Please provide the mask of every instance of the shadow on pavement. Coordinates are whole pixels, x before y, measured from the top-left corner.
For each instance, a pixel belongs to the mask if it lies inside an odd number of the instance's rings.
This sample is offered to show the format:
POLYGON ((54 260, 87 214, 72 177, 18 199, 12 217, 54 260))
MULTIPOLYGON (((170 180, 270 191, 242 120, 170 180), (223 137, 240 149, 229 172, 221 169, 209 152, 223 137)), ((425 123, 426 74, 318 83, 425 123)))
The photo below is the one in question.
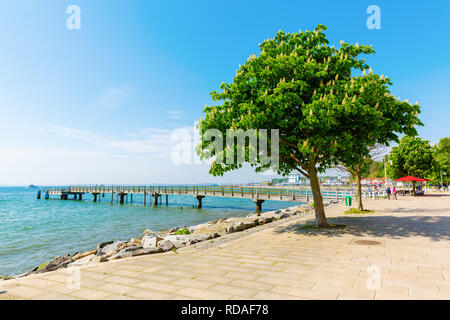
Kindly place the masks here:
POLYGON ((450 240, 450 217, 444 216, 345 216, 341 217, 332 217, 327 219, 330 224, 343 224, 347 227, 343 229, 315 229, 309 230, 300 228, 305 225, 310 225, 315 223, 315 219, 310 219, 304 222, 286 226, 281 226, 274 228, 273 232, 280 234, 285 232, 297 234, 303 234, 306 236, 315 236, 338 237, 345 235, 351 235, 357 237, 383 237, 389 239, 398 239, 418 236, 428 238, 433 241, 446 241, 450 240))

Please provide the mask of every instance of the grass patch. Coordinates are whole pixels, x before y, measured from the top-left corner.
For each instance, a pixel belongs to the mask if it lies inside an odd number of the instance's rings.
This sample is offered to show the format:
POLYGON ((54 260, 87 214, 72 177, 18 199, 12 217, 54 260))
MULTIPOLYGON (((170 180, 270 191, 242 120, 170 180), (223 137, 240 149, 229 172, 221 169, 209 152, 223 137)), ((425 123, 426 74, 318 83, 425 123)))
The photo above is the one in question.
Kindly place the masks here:
POLYGON ((176 248, 174 248, 170 250, 176 254, 178 254, 178 252, 176 248))
POLYGON ((351 208, 343 213, 348 214, 361 214, 374 213, 374 211, 372 210, 362 210, 362 211, 356 208, 351 208))
POLYGON ((185 235, 190 234, 190 231, 186 228, 182 228, 184 229, 181 229, 175 232, 176 235, 185 235))
POLYGON ((327 227, 318 227, 315 225, 306 225, 299 228, 301 230, 330 230, 339 229, 343 229, 347 226, 343 224, 333 224, 329 223, 327 227))

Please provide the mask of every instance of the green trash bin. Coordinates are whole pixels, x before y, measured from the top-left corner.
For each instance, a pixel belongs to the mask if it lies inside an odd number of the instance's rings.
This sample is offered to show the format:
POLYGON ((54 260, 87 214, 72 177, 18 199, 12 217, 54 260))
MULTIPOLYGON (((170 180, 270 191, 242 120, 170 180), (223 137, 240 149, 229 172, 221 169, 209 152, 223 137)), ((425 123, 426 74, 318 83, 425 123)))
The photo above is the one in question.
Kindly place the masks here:
POLYGON ((349 207, 352 205, 352 197, 350 196, 346 196, 345 199, 345 205, 349 207))

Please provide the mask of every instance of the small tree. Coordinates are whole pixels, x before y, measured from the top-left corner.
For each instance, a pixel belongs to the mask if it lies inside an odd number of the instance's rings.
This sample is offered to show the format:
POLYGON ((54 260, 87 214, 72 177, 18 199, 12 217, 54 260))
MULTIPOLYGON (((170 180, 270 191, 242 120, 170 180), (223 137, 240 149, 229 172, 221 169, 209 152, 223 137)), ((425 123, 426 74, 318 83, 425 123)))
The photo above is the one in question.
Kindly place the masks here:
POLYGON ((436 165, 436 170, 435 175, 437 178, 436 180, 440 181, 441 174, 444 174, 447 179, 450 172, 450 137, 446 137, 441 139, 435 148, 434 157, 436 165))
MULTIPOLYGON (((389 158, 390 162, 388 167, 390 178, 397 179, 404 176, 413 176, 423 178, 433 171, 435 166, 433 149, 428 140, 424 140, 419 137, 409 136, 404 136, 398 145, 392 148, 389 158)), ((413 183, 413 194, 415 194, 415 183, 413 183)))
MULTIPOLYGON (((369 68, 360 55, 374 53, 373 47, 342 42, 339 49, 329 45, 324 32, 326 26, 318 25, 314 31, 291 33, 278 32, 275 38, 260 43, 260 56, 250 56, 246 63, 240 67, 231 83, 221 83, 221 92, 212 91, 211 97, 220 104, 204 107, 205 119, 200 120, 200 128, 202 136, 210 129, 217 129, 223 133, 222 142, 225 137, 225 130, 279 129, 279 174, 286 175, 295 170, 309 178, 314 200, 317 227, 326 227, 327 223, 317 174, 341 161, 349 165, 359 164, 361 158, 368 155, 368 146, 397 139, 396 133, 406 125, 411 131, 418 121, 416 117, 420 106, 398 101, 390 95, 388 88, 390 80, 370 72, 366 75, 365 70, 369 68), (351 77, 355 70, 364 71, 363 77, 351 77)), ((202 158, 214 157, 209 173, 216 175, 242 167, 240 163, 224 163, 223 159, 236 150, 226 149, 220 152, 211 151, 210 145, 217 142, 202 140, 200 154, 202 158)), ((257 172, 269 169, 270 165, 259 160, 254 164, 257 172)), ((250 148, 245 146, 246 160, 250 158, 250 148)))
POLYGON ((362 211, 364 210, 363 206, 362 197, 362 184, 361 186, 362 175, 370 176, 370 166, 377 163, 371 159, 373 158, 377 158, 383 155, 386 151, 385 147, 381 145, 377 145, 369 148, 369 156, 363 157, 361 158, 361 162, 355 164, 347 165, 341 162, 337 169, 348 172, 354 177, 357 185, 358 210, 362 211))

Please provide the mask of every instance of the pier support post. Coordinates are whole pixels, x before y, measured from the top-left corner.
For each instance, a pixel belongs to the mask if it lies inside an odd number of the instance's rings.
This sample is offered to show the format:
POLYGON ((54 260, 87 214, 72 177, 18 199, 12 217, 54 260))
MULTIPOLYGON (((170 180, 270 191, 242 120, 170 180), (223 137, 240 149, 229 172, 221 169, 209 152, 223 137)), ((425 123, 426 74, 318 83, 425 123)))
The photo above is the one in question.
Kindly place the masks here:
POLYGON ((114 197, 113 199, 114 196, 114 193, 112 190, 111 195, 111 205, 113 202, 114 197))
POLYGON ((146 194, 144 191, 144 206, 146 206, 146 194))
POLYGON ((124 193, 120 193, 120 204, 123 204, 124 203, 124 199, 125 195, 124 193))
POLYGON ((94 200, 92 201, 97 202, 97 199, 98 193, 93 193, 94 199, 94 200))
POLYGON ((131 204, 133 201, 133 194, 131 194, 131 200, 130 198, 131 202, 130 200, 131 204))
POLYGON ((154 193, 154 205, 157 206, 158 204, 158 199, 160 196, 160 194, 156 193, 154 193))
POLYGON ((37 198, 38 200, 41 199, 41 191, 38 191, 37 194, 37 198))
POLYGON ((262 203, 266 200, 256 199, 253 201, 256 205, 256 211, 257 213, 261 213, 262 211, 262 203))
POLYGON ((78 199, 78 195, 76 194, 74 194, 74 200, 77 200, 78 199))
POLYGON ((206 196, 202 195, 197 195, 193 196, 197 199, 197 208, 200 209, 202 208, 202 199, 206 196))
POLYGON ((168 204, 168 195, 166 193, 166 207, 168 204))
POLYGON ((82 194, 79 194, 79 199, 81 202, 82 198, 82 194))

